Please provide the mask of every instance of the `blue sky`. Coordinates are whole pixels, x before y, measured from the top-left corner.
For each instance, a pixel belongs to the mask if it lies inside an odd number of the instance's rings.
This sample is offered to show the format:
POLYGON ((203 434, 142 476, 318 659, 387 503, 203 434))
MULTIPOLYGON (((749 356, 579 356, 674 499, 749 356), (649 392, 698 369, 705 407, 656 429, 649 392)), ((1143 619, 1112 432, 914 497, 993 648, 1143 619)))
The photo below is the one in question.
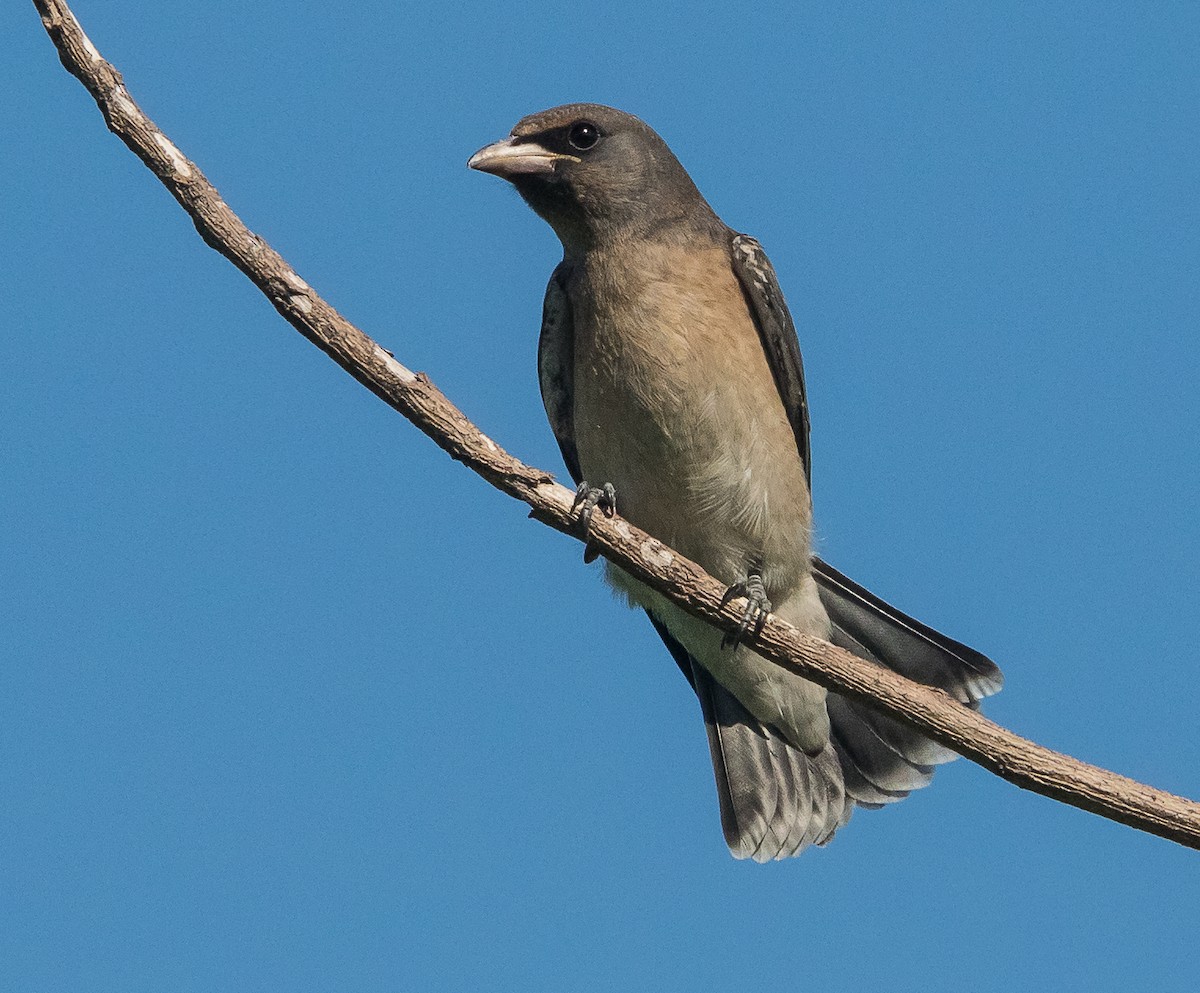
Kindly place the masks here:
MULTIPOLYGON (((1023 792, 960 760, 919 796, 881 813, 861 812, 830 848, 766 868, 732 861, 723 846, 699 708, 647 624, 611 598, 575 543, 547 530, 447 458, 283 324, 254 288, 208 248, 146 169, 107 132, 87 93, 63 71, 29 3, 0 11, 9 96, 5 106, 0 429, 0 987, 16 990, 689 990, 736 987, 823 990, 1195 989, 1200 855, 1023 792)), ((732 6, 521 4, 116 4, 79 0, 77 15, 145 109, 309 282, 409 366, 424 370, 493 437, 530 463, 560 469, 537 394, 534 361, 541 294, 557 255, 555 238, 501 181, 468 172, 464 160, 526 113, 569 100, 598 100, 640 114, 664 135, 723 218, 767 246, 797 321, 809 375, 819 547, 832 562, 900 606, 995 657, 1009 678, 988 714, 1038 741, 1186 795, 1200 796, 1196 627, 1200 606, 1200 467, 1195 384, 1200 373, 1199 14, 1194 5, 869 3, 732 6)))

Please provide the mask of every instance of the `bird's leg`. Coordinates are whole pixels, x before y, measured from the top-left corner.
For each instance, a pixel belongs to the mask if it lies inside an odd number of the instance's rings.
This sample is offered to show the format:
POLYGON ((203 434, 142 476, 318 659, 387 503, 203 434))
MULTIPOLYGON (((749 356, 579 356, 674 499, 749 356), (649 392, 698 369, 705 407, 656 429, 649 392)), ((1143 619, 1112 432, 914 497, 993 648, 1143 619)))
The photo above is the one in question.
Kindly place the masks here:
MULTIPOLYGON (((607 482, 599 487, 593 487, 584 479, 577 487, 571 509, 580 508, 579 518, 587 535, 594 510, 599 507, 606 516, 611 517, 616 514, 616 492, 612 483, 607 482)), ((593 562, 599 553, 590 543, 585 545, 584 556, 585 563, 593 562)))
POLYGON ((771 602, 767 597, 761 574, 757 569, 751 569, 744 580, 739 581, 729 586, 722 598, 721 605, 723 607, 736 597, 745 597, 746 605, 738 627, 732 632, 727 632, 722 639, 722 648, 736 648, 751 629, 758 635, 761 631, 767 616, 773 609, 771 602))

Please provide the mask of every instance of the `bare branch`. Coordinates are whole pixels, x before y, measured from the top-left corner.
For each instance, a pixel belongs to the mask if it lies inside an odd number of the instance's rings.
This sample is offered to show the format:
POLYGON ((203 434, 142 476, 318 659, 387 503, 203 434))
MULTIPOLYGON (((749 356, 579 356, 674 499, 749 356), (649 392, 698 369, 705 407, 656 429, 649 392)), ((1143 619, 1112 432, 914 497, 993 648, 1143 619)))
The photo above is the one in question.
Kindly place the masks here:
MULTIPOLYGON (((155 174, 189 214, 203 239, 249 277, 290 324, 366 387, 406 417, 452 457, 468 466, 497 488, 532 507, 531 516, 568 535, 582 537, 571 508, 572 492, 555 483, 551 474, 521 463, 483 434, 423 374, 413 373, 325 302, 267 244, 244 225, 200 172, 133 102, 118 73, 96 50, 63 0, 33 0, 64 65, 92 93, 109 127, 155 174)), ((918 684, 799 631, 772 615, 759 636, 747 639, 766 659, 838 693, 858 700, 922 732, 1013 784, 1190 847, 1200 849, 1200 805, 1037 745, 993 723, 942 692, 918 684)), ((737 627, 741 611, 719 605, 725 587, 691 562, 622 519, 595 516, 589 539, 606 557, 689 612, 727 631, 737 627)))

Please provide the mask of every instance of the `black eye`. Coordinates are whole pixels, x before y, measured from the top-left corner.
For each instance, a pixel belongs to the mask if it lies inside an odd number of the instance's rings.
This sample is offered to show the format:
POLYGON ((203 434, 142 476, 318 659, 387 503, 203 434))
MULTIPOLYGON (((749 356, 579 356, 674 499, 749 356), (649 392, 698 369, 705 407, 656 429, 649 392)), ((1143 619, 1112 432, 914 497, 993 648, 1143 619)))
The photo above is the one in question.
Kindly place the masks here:
POLYGON ((596 145, 600 138, 600 131, 593 123, 582 121, 573 125, 568 133, 568 141, 573 148, 582 151, 587 151, 596 145))

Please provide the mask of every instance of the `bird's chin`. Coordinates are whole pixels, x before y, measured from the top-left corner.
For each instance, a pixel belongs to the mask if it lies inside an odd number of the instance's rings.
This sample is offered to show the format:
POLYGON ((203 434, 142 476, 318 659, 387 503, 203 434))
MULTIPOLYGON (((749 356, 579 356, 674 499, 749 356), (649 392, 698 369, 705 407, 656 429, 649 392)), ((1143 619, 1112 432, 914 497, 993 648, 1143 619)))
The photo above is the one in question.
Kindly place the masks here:
POLYGON ((551 151, 533 142, 518 142, 509 138, 484 147, 474 154, 467 163, 470 168, 505 178, 520 176, 553 174, 559 161, 580 161, 576 157, 551 151))

